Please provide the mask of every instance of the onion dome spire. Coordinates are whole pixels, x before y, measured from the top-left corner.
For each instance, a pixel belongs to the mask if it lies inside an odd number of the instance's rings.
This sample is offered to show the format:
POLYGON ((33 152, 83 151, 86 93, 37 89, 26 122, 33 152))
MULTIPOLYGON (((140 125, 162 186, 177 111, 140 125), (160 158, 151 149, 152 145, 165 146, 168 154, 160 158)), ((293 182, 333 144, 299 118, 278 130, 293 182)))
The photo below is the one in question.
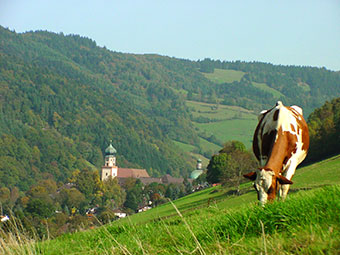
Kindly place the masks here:
POLYGON ((118 152, 116 150, 112 145, 112 140, 110 140, 110 144, 105 150, 105 156, 114 155, 118 152))

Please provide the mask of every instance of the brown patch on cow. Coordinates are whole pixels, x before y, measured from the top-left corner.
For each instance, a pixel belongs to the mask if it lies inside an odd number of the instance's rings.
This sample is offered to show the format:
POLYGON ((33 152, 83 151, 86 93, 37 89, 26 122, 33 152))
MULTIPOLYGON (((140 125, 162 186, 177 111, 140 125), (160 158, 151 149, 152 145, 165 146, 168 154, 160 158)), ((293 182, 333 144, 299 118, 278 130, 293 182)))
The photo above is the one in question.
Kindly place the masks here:
POLYGON ((261 170, 262 169, 266 171, 273 171, 273 170, 267 167, 268 168, 258 168, 261 170))
POLYGON ((288 157, 285 157, 283 163, 285 165, 286 165, 289 159, 288 157))
POLYGON ((309 132, 307 124, 303 127, 302 132, 303 132, 302 135, 302 141, 303 143, 302 150, 307 151, 308 151, 309 145, 309 132))
POLYGON ((304 119, 302 115, 298 115, 302 118, 301 119, 297 119, 298 127, 298 133, 299 135, 302 131, 302 144, 303 142, 302 150, 307 151, 308 151, 309 145, 309 132, 307 124, 304 119))
POLYGON ((279 112, 279 110, 276 110, 273 116, 273 120, 276 121, 278 120, 279 112))
POLYGON ((247 174, 242 175, 244 176, 244 177, 254 181, 256 178, 256 172, 251 172, 247 174))
POLYGON ((287 138, 288 143, 289 147, 288 145, 288 150, 293 151, 296 147, 296 143, 298 139, 296 134, 293 134, 287 131, 285 131, 284 134, 287 138))
POLYGON ((294 133, 296 131, 294 125, 292 124, 291 125, 290 123, 291 129, 294 133))
POLYGON ((276 176, 273 176, 272 180, 272 184, 267 193, 268 194, 268 198, 266 198, 270 201, 273 201, 275 198, 278 191, 279 187, 278 183, 277 178, 276 176))

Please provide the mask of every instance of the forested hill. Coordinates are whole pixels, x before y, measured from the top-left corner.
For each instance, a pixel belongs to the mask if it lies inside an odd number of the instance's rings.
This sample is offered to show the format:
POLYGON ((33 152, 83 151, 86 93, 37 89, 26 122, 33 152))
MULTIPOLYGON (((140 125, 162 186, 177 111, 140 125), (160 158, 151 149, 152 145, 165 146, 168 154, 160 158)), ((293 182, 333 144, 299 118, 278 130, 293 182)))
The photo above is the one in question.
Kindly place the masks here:
POLYGON ((152 176, 168 173, 174 176, 187 175, 194 168, 194 159, 183 153, 179 153, 172 140, 199 146, 198 131, 194 128, 190 111, 186 104, 186 100, 205 102, 216 104, 237 105, 256 112, 264 108, 271 107, 277 100, 281 100, 286 104, 299 104, 309 113, 329 99, 340 96, 340 74, 325 69, 306 67, 290 67, 259 63, 231 62, 213 61, 209 59, 197 62, 154 55, 138 55, 117 53, 98 46, 93 40, 75 35, 65 35, 41 31, 19 34, 0 27, 0 130, 1 134, 0 147, 0 184, 9 187, 16 185, 25 190, 38 179, 51 177, 64 182, 75 169, 82 169, 86 167, 100 167, 103 161, 103 150, 111 138, 118 153, 118 164, 122 167, 145 167, 152 176))

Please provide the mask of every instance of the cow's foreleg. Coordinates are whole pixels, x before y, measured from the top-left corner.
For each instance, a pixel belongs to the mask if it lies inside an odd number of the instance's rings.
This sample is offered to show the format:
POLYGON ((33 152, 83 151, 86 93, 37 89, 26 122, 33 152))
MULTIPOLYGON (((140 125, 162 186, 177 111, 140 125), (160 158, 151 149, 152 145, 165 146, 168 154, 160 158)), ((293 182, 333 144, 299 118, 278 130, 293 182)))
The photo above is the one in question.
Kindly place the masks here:
MULTIPOLYGON (((292 178, 295 172, 296 168, 298 164, 297 163, 294 159, 291 159, 290 163, 287 166, 283 172, 283 173, 281 174, 289 180, 292 178)), ((285 200, 287 196, 290 186, 290 184, 284 184, 280 185, 279 195, 280 199, 285 200)))
POLYGON ((284 184, 280 186, 279 195, 280 199, 284 201, 286 199, 290 186, 290 184, 284 184))

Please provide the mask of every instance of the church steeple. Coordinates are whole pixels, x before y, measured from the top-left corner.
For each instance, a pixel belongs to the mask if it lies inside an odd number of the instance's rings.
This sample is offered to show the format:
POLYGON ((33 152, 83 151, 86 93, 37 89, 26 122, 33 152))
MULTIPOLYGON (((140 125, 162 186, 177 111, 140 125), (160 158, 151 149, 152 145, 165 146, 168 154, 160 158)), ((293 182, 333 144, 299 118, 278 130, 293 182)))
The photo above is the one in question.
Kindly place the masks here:
POLYGON ((112 140, 110 140, 110 144, 109 145, 105 150, 105 162, 103 168, 102 166, 101 179, 102 181, 109 177, 110 175, 113 179, 114 178, 116 177, 118 172, 118 168, 116 164, 116 155, 117 151, 112 145, 112 140))
POLYGON ((110 144, 105 150, 105 166, 111 166, 109 167, 116 166, 116 156, 115 156, 117 152, 115 148, 112 145, 112 140, 110 140, 110 144))
POLYGON ((197 170, 202 170, 202 161, 199 157, 197 160, 196 169, 197 170))
POLYGON ((105 150, 105 156, 114 155, 118 152, 116 150, 112 145, 112 140, 110 140, 110 144, 105 150))
POLYGON ((201 175, 203 173, 202 166, 202 160, 198 158, 197 161, 196 168, 195 170, 191 172, 190 178, 193 179, 197 179, 199 175, 201 175))

